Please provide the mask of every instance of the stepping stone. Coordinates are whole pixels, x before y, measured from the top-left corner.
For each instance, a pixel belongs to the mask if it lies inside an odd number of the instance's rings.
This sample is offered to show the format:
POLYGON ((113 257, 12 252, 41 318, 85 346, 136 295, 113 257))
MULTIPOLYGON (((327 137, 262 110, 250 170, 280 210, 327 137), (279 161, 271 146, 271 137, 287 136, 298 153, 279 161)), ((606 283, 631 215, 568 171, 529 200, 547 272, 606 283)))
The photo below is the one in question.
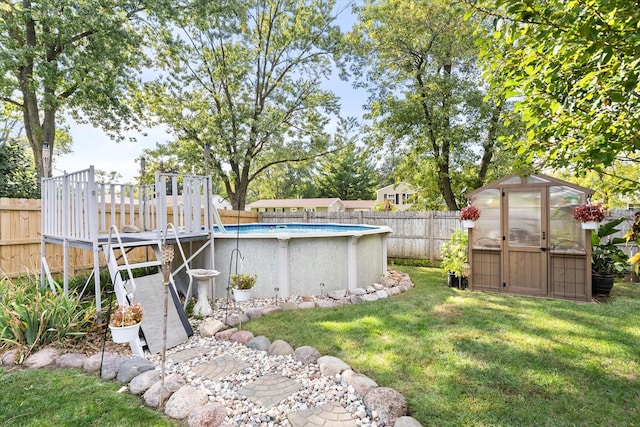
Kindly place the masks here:
POLYGON ((240 371, 249 366, 248 364, 239 360, 228 354, 224 354, 213 359, 210 363, 199 365, 193 368, 193 370, 197 375, 204 376, 212 380, 216 380, 240 371))
POLYGON ((183 350, 179 351, 167 356, 170 359, 175 363, 181 363, 196 357, 206 354, 207 349, 203 347, 194 347, 183 350))
POLYGON ((352 416, 345 408, 340 405, 331 403, 293 413, 288 415, 288 419, 293 427, 315 426, 332 427, 357 427, 358 425, 352 416))
POLYGON ((287 377, 273 373, 269 373, 243 386, 237 393, 246 397, 251 401, 266 408, 273 407, 290 395, 298 391, 302 388, 301 384, 287 377))

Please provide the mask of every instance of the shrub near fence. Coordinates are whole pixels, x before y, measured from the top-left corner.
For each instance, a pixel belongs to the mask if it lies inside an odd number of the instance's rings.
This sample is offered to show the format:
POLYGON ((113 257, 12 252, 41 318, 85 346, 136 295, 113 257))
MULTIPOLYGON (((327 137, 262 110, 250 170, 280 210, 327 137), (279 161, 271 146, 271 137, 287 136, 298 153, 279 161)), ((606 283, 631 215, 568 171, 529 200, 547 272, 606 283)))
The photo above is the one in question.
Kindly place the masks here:
MULTIPOLYGON (((14 277, 25 274, 40 274, 41 242, 41 199, 20 199, 0 198, 0 276, 14 277)), ((69 253, 69 264, 73 271, 79 271, 93 268, 93 254, 89 251, 71 247, 69 253)), ((62 272, 63 260, 63 249, 62 245, 47 244, 47 255, 49 266, 52 272, 62 272)), ((219 211, 223 223, 228 224, 236 223, 238 219, 238 211, 219 211)), ((240 212, 240 222, 257 222, 257 213, 240 212)), ((146 256, 145 249, 137 249, 129 255, 131 260, 144 260, 146 256)), ((171 222, 171 212, 168 218, 171 222)))

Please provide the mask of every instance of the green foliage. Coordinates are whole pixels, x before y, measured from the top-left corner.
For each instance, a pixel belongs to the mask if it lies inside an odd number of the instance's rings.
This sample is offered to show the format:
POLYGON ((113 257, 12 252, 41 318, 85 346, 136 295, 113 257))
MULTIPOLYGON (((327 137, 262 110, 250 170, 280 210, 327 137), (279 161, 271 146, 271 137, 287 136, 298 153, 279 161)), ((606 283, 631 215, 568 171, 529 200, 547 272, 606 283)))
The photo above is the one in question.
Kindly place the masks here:
POLYGON ((170 150, 183 166, 202 168, 202 152, 207 143, 211 148, 211 157, 207 160, 213 175, 222 182, 234 209, 243 210, 251 182, 272 166, 289 162, 304 162, 325 153, 333 143, 326 130, 331 116, 339 113, 336 95, 321 89, 321 82, 331 76, 333 59, 340 54, 341 34, 332 11, 335 2, 331 0, 303 0, 226 2, 223 8, 218 2, 193 2, 167 25, 163 23, 150 30, 149 39, 155 58, 154 66, 165 72, 145 87, 144 99, 154 117, 168 128, 177 138, 170 150))
POLYGON ((359 149, 353 144, 349 144, 344 148, 329 155, 322 160, 316 177, 315 184, 318 197, 335 197, 345 200, 370 200, 374 198, 375 191, 379 183, 375 168, 369 163, 367 150, 359 149))
POLYGON ((426 208, 457 210, 464 197, 464 193, 480 186, 491 176, 492 166, 497 160, 503 157, 514 163, 515 157, 506 152, 499 139, 502 134, 519 132, 518 120, 513 117, 509 103, 485 89, 485 85, 480 76, 474 33, 477 22, 464 22, 462 12, 456 4, 442 0, 423 2, 403 2, 391 0, 372 0, 357 8, 359 22, 348 36, 356 60, 351 70, 370 93, 367 118, 373 122, 369 132, 368 143, 395 153, 403 152, 403 160, 397 173, 403 181, 410 182, 423 196, 415 205, 426 208))
POLYGON ((25 357, 35 349, 53 342, 60 342, 66 339, 79 339, 84 336, 96 315, 95 305, 88 303, 79 304, 74 294, 63 295, 61 287, 57 287, 55 295, 49 288, 42 290, 36 280, 21 279, 13 280, 4 277, 0 282, 0 347, 17 346, 22 350, 25 357))
POLYGON ((627 243, 625 238, 615 238, 611 236, 621 231, 615 228, 627 219, 623 217, 617 219, 601 224, 596 232, 591 232, 592 254, 592 271, 598 273, 607 275, 610 274, 621 276, 626 272, 628 265, 628 258, 625 252, 616 245, 627 243))
POLYGON ((468 234, 467 230, 461 229, 456 229, 451 235, 450 240, 442 245, 441 253, 442 259, 440 267, 449 272, 454 273, 456 277, 460 278, 464 277, 465 265, 468 260, 467 254, 468 252, 468 234))
MULTIPOLYGON (((638 91, 640 87, 638 68, 640 64, 640 9, 636 1, 624 0, 601 1, 597 0, 545 2, 541 1, 507 0, 496 2, 490 0, 466 1, 494 24, 484 28, 482 54, 489 65, 486 74, 494 86, 503 90, 507 98, 515 97, 519 100, 517 109, 522 115, 527 131, 527 141, 515 141, 520 156, 543 163, 545 167, 568 168, 581 173, 591 169, 606 173, 613 163, 623 161, 632 165, 637 163, 640 140, 640 113, 638 91)), ((631 191, 637 189, 635 185, 627 188, 631 191)))
POLYGON ((231 287, 235 289, 246 290, 252 289, 255 284, 257 279, 257 275, 251 275, 244 273, 239 274, 232 274, 230 277, 230 281, 231 287))
POLYGON ((400 258, 388 258, 388 263, 392 268, 395 266, 404 266, 425 267, 434 267, 433 263, 430 260, 424 259, 400 258))
POLYGON ((23 145, 16 142, 10 142, 6 144, 0 142, 0 197, 19 198, 40 198, 39 184, 38 175, 33 164, 25 154, 23 145))
POLYGON ((3 1, 0 10, 0 44, 3 48, 0 54, 0 101, 17 107, 23 113, 25 133, 34 155, 35 164, 40 175, 44 173, 42 150, 45 141, 56 153, 56 139, 59 135, 61 115, 65 113, 82 122, 89 121, 108 130, 118 130, 121 118, 126 118, 129 124, 133 119, 132 109, 127 100, 127 89, 138 80, 137 70, 141 59, 140 44, 141 38, 135 21, 144 14, 146 21, 152 20, 153 12, 149 7, 160 7, 165 2, 155 2, 119 0, 45 0, 34 2, 3 1))

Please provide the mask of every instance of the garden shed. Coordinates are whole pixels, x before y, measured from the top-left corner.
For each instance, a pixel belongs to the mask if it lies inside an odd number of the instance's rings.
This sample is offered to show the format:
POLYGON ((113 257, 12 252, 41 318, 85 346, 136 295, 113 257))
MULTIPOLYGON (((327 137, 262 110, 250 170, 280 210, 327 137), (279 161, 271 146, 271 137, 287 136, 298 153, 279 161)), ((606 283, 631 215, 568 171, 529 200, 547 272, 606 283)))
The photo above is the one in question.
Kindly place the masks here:
POLYGON ((469 289, 584 301, 591 301, 591 230, 586 230, 572 218, 575 207, 588 201, 593 194, 592 190, 542 174, 508 175, 468 194, 469 203, 476 206, 482 214, 469 230, 469 289))

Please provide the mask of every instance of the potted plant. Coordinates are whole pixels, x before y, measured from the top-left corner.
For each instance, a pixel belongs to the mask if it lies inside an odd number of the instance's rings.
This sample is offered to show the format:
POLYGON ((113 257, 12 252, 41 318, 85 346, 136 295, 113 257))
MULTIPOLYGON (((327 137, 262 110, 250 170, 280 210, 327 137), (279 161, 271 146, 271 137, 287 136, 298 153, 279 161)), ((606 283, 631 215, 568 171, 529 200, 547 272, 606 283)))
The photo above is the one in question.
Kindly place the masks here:
POLYGON ((115 310, 111 316, 109 323, 109 327, 111 331, 113 341, 117 343, 124 343, 129 342, 137 338, 139 333, 140 324, 143 318, 144 313, 144 309, 140 303, 135 303, 131 305, 116 306, 115 310))
POLYGON ((604 224, 598 229, 597 233, 592 233, 592 294, 608 295, 614 283, 615 277, 624 275, 628 266, 627 255, 617 244, 625 243, 627 239, 611 236, 621 230, 614 228, 626 219, 620 218, 604 224))
POLYGON ((473 205, 469 205, 461 210, 459 217, 462 222, 463 227, 467 229, 470 228, 474 228, 475 222, 479 219, 480 215, 480 211, 477 207, 473 205))
POLYGON ((452 234, 450 240, 442 245, 442 259, 440 266, 448 272, 448 285, 451 287, 457 287, 463 290, 466 286, 466 279, 465 274, 467 266, 467 253, 468 235, 466 231, 462 229, 456 229, 452 234))
POLYGON ((233 289, 234 297, 236 301, 245 301, 251 298, 251 290, 255 284, 257 279, 257 275, 251 275, 244 273, 239 274, 231 274, 230 279, 231 288, 233 289))
POLYGON ((598 223, 603 221, 605 217, 605 213, 603 208, 601 204, 597 204, 593 205, 589 203, 585 203, 578 206, 574 209, 573 218, 581 223, 583 229, 596 229, 598 223))

